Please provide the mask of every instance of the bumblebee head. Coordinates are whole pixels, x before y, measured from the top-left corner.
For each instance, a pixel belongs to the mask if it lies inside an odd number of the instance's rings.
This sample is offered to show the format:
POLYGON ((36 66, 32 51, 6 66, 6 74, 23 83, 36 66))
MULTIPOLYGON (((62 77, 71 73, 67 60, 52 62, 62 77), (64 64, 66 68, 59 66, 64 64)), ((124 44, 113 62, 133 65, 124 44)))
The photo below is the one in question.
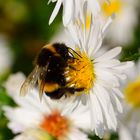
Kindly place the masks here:
POLYGON ((65 44, 61 43, 56 43, 52 45, 55 47, 57 53, 61 55, 62 57, 66 59, 69 58, 69 49, 65 44))

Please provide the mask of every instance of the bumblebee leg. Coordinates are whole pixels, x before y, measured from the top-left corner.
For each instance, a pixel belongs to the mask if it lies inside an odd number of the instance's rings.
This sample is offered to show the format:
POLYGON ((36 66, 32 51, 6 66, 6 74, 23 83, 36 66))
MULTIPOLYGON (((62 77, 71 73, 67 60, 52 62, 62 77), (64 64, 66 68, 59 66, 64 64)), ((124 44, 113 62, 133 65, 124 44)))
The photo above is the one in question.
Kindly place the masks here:
POLYGON ((74 67, 70 66, 68 67, 71 69, 76 70, 74 67))
POLYGON ((84 88, 67 88, 66 90, 71 94, 75 94, 75 92, 80 92, 84 90, 84 88))

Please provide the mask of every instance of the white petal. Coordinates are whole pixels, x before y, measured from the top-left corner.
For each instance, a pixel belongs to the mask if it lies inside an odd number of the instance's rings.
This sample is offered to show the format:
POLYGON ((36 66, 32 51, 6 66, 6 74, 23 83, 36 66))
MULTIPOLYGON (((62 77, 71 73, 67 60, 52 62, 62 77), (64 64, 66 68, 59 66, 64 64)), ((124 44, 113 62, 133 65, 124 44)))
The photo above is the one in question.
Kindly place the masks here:
POLYGON ((88 8, 90 11, 91 9, 92 15, 96 17, 98 12, 100 11, 100 7, 99 2, 98 0, 88 0, 87 4, 88 2, 88 8))
POLYGON ((101 56, 95 59, 95 62, 98 62, 104 60, 104 59, 107 60, 111 59, 118 55, 121 51, 121 47, 118 47, 114 48, 107 52, 101 56))
POLYGON ((72 0, 64 0, 63 5, 63 22, 64 26, 68 25, 71 20, 73 16, 74 8, 74 1, 72 0))
POLYGON ((74 0, 75 4, 75 8, 74 13, 75 18, 77 18, 78 17, 80 13, 82 13, 81 9, 82 11, 84 1, 78 0, 74 0))
POLYGON ((106 22, 102 29, 102 32, 103 36, 104 36, 108 28, 112 22, 115 17, 113 16, 115 15, 113 15, 109 17, 106 22))
POLYGON ((113 90, 116 95, 117 96, 122 99, 124 98, 124 96, 122 92, 117 88, 113 88, 113 90))
POLYGON ((122 62, 119 66, 115 67, 115 69, 123 71, 121 70, 123 70, 133 67, 134 63, 130 61, 131 62, 128 61, 126 62, 122 62))
POLYGON ((99 42, 100 42, 101 34, 101 29, 100 24, 98 20, 95 20, 94 25, 95 26, 92 26, 90 30, 91 30, 91 33, 89 39, 88 50, 89 48, 88 52, 89 56, 94 55, 95 52, 99 49, 101 45, 99 42), (100 45, 98 45, 99 43, 100 45))
POLYGON ((75 128, 74 127, 71 131, 71 132, 68 136, 67 140, 79 140, 77 139, 82 140, 88 140, 88 136, 84 133, 83 133, 79 130, 75 128))
POLYGON ((98 91, 97 95, 98 99, 99 100, 103 110, 105 117, 105 118, 107 122, 106 122, 109 129, 113 129, 116 130, 117 124, 117 122, 114 110, 112 107, 112 105, 110 99, 110 98, 107 92, 103 87, 99 86, 98 87, 98 91))
POLYGON ((120 64, 120 61, 115 59, 110 59, 112 60, 103 60, 99 63, 95 63, 94 66, 100 68, 111 68, 120 64))
POLYGON ((52 23, 58 13, 59 10, 61 6, 63 0, 58 0, 54 9, 49 20, 49 25, 52 23))
MULTIPOLYGON (((91 126, 90 114, 89 113, 88 108, 87 111, 78 112, 74 111, 75 112, 71 113, 70 118, 71 120, 77 128, 80 128, 84 130, 90 130, 91 126)), ((80 106, 79 107, 80 109, 80 106)))
POLYGON ((120 140, 134 140, 131 135, 131 134, 127 128, 128 127, 126 127, 122 125, 121 124, 121 128, 119 130, 119 134, 120 140))
POLYGON ((117 96, 115 96, 117 95, 113 93, 111 94, 110 95, 112 103, 114 106, 114 110, 118 109, 116 110, 120 113, 124 112, 123 111, 123 110, 121 102, 120 103, 121 99, 120 101, 117 96))
POLYGON ((76 47, 78 45, 80 47, 82 43, 80 42, 82 42, 79 35, 79 30, 78 32, 76 28, 72 23, 70 24, 69 25, 67 29, 70 34, 72 38, 75 43, 76 47))
MULTIPOLYGON (((30 135, 26 136, 28 135, 20 135, 16 136, 13 140, 35 140, 35 138, 32 136, 28 136, 30 135)), ((36 140, 37 140, 38 139, 36 139, 36 140)))
POLYGON ((24 82, 26 78, 24 74, 20 72, 17 73, 10 76, 9 77, 7 81, 6 81, 4 85, 10 97, 11 96, 13 99, 15 96, 19 96, 20 92, 20 88, 23 83, 24 82))
POLYGON ((98 83, 103 83, 103 86, 110 87, 110 88, 113 87, 118 87, 119 86, 119 82, 116 76, 113 75, 113 73, 109 72, 108 69, 102 69, 104 68, 100 69, 97 69, 96 67, 95 72, 97 79, 97 83, 100 82, 98 83))
POLYGON ((91 115, 91 125, 92 129, 95 129, 96 136, 97 135, 101 137, 103 136, 104 131, 103 122, 104 124, 103 120, 103 116, 101 108, 97 98, 96 95, 97 94, 99 93, 96 93, 96 89, 95 88, 95 93, 92 93, 92 92, 88 95, 90 96, 89 99, 89 106, 91 109, 90 108, 91 112, 90 111, 91 115))
POLYGON ((37 125, 39 124, 37 123, 39 123, 43 116, 43 115, 38 112, 36 111, 31 110, 33 111, 31 111, 27 109, 23 108, 20 108, 18 107, 14 109, 10 107, 5 107, 2 109, 4 109, 6 117, 10 120, 9 126, 15 134, 16 133, 22 132, 27 128, 33 127, 37 125), (42 117, 40 116, 42 115, 42 117))

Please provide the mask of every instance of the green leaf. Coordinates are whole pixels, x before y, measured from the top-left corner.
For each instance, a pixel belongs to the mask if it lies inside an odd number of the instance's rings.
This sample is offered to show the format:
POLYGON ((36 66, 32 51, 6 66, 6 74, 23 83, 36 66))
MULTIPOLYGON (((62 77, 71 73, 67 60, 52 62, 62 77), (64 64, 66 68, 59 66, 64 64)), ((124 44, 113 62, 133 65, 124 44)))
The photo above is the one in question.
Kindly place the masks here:
POLYGON ((10 98, 6 91, 6 89, 2 86, 0 84, 0 106, 6 105, 10 105, 15 106, 15 104, 11 97, 10 98))
POLYGON ((99 137, 94 134, 90 133, 88 136, 89 139, 92 140, 118 140, 119 138, 118 139, 118 134, 114 132, 109 132, 111 133, 105 133, 104 137, 101 139, 99 137))
POLYGON ((140 58, 140 53, 136 53, 131 56, 122 58, 120 61, 124 62, 125 61, 135 61, 140 58))

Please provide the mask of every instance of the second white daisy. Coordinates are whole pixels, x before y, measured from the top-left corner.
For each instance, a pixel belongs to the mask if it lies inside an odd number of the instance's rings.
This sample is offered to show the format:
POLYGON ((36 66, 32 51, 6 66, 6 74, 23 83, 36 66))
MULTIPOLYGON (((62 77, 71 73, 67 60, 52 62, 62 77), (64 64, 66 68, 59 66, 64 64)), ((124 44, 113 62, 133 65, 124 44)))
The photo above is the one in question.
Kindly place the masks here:
POLYGON ((123 88, 125 99, 123 103, 123 107, 125 110, 125 111, 121 120, 118 131, 119 131, 120 140, 125 140, 123 139, 132 140, 139 140, 140 138, 140 116, 139 118, 140 114, 140 59, 137 64, 132 68, 128 70, 128 72, 129 78, 127 82, 123 88))
POLYGON ((102 14, 104 18, 106 18, 110 16, 114 13, 115 13, 116 17, 111 27, 108 32, 107 37, 107 38, 110 43, 110 39, 113 44, 128 45, 132 40, 133 42, 134 36, 134 30, 138 22, 137 7, 137 5, 139 5, 137 0, 110 0, 110 4, 106 4, 104 1, 101 5, 102 9, 102 14))
MULTIPOLYGON (((23 81, 24 77, 22 74, 18 73, 18 74, 13 76, 7 81, 6 86, 7 90, 18 106, 14 108, 10 107, 4 107, 6 117, 10 120, 8 121, 10 121, 8 125, 11 130, 16 134, 20 133, 24 133, 21 135, 14 139, 19 139, 21 140, 25 138, 28 139, 29 135, 32 140, 35 136, 38 140, 42 140, 44 138, 38 136, 46 131, 46 132, 55 138, 59 140, 76 140, 74 139, 86 140, 88 139, 86 134, 79 129, 82 129, 87 130, 89 127, 89 118, 88 120, 89 115, 85 108, 81 105, 79 109, 73 111, 73 104, 72 100, 66 100, 60 103, 60 102, 53 101, 45 96, 42 101, 42 103, 41 104, 39 99, 37 91, 33 91, 28 95, 24 98, 20 97, 18 92, 23 81), (13 81, 18 81, 18 86, 14 84, 15 82, 13 81), (38 132, 37 129, 42 130, 38 132), (33 132, 37 132, 35 134, 31 133, 33 132)), ((47 137, 47 133, 45 136, 47 137)))

